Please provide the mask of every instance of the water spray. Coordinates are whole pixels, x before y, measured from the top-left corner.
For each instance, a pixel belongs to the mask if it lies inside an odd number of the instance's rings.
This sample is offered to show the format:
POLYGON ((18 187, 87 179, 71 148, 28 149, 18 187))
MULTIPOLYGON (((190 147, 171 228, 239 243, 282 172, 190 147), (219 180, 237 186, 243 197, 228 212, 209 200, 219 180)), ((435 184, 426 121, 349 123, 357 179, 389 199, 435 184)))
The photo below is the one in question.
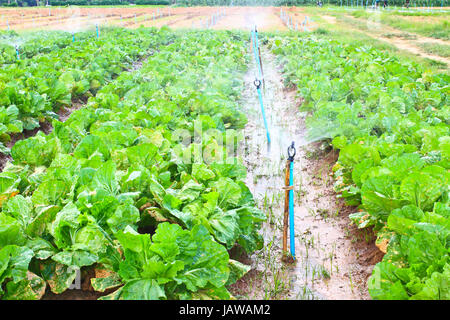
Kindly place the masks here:
POLYGON ((259 75, 260 78, 263 79, 263 76, 261 64, 261 59, 259 49, 258 37, 258 33, 256 25, 255 24, 254 30, 252 30, 253 47, 255 58, 256 63, 257 63, 259 75))
POLYGON ((265 112, 262 95, 261 90, 261 81, 257 79, 255 79, 254 84, 257 90, 259 100, 262 114, 265 128, 266 130, 266 135, 268 144, 270 147, 271 142, 270 135, 266 118, 265 112))

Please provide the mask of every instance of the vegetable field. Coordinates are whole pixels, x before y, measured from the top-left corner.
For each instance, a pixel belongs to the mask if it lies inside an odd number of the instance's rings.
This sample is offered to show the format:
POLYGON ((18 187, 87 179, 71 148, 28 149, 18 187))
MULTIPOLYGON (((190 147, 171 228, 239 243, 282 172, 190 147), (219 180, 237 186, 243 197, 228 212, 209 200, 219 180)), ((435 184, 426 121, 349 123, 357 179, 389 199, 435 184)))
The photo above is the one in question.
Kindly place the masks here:
POLYGON ((361 228, 373 227, 377 234, 377 244, 385 254, 382 262, 376 265, 369 281, 369 291, 372 298, 385 299, 446 299, 450 298, 448 284, 450 267, 448 254, 449 224, 449 133, 449 75, 427 73, 416 65, 402 62, 369 47, 344 46, 336 42, 313 37, 303 38, 272 39, 271 47, 284 61, 287 82, 299 88, 299 93, 305 100, 302 108, 313 111, 308 121, 310 140, 329 139, 333 147, 339 150, 339 158, 333 169, 336 190, 348 205, 359 206, 360 210, 349 217, 361 228), (297 59, 300 52, 305 59, 297 59))
POLYGON ((336 8, 306 11, 301 8, 258 7, 70 8, 0 9, 0 182, 0 298, 6 300, 34 300, 64 297, 109 300, 262 299, 325 299, 450 300, 450 92, 448 67, 390 47, 351 29, 343 31, 336 8), (291 258, 288 263, 282 247, 284 195, 292 189, 291 258), (292 187, 285 187, 286 148, 293 140, 297 149, 292 187), (251 29, 260 25, 259 36, 251 29))

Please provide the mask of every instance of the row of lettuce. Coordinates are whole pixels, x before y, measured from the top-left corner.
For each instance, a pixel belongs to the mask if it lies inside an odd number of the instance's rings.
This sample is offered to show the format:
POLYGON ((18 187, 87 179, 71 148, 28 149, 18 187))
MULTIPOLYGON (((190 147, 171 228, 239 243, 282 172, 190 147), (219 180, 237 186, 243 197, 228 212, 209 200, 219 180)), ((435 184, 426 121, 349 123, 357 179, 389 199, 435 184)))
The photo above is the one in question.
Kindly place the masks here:
POLYGON ((231 297, 227 287, 248 271, 249 267, 230 259, 228 250, 236 246, 249 253, 262 248, 262 238, 257 232, 266 216, 255 207, 253 196, 243 181, 247 170, 236 157, 223 162, 214 155, 234 148, 239 141, 239 134, 232 134, 234 143, 226 142, 227 148, 219 141, 244 127, 247 120, 237 104, 242 88, 242 75, 247 66, 246 44, 247 36, 225 32, 194 32, 175 34, 163 27, 158 31, 142 29, 142 40, 146 42, 163 42, 170 38, 172 43, 162 47, 137 71, 123 73, 88 100, 86 107, 73 112, 66 122, 53 121, 54 131, 48 135, 42 134, 17 142, 11 151, 13 159, 0 174, 0 294, 3 299, 40 299, 47 289, 58 295, 68 289, 76 277, 78 270, 95 272, 90 285, 106 295, 101 299, 227 299, 231 297), (199 159, 203 153, 213 155, 210 161, 199 159))
MULTIPOLYGON (((156 30, 141 30, 105 29, 98 40, 94 31, 78 32, 76 41, 72 43, 72 37, 63 32, 52 32, 28 34, 28 38, 37 39, 59 39, 60 46, 33 55, 29 58, 24 57, 11 63, 2 65, 0 72, 0 152, 9 154, 10 150, 4 146, 11 138, 11 134, 16 134, 40 127, 43 122, 58 118, 57 112, 63 108, 71 106, 76 99, 85 100, 94 95, 103 86, 111 81, 123 71, 132 68, 134 62, 145 56, 153 53, 161 45, 166 45, 171 41, 170 37, 166 38, 148 36, 156 30)), ((39 49, 45 47, 46 40, 33 42, 39 49)))
POLYGON ((334 148, 339 150, 339 159, 333 169, 336 180, 335 188, 350 206, 359 206, 360 210, 349 217, 361 228, 373 227, 377 234, 377 246, 386 253, 382 261, 375 266, 368 283, 370 295, 375 299, 450 299, 450 211, 449 202, 450 136, 449 75, 434 73, 412 62, 405 61, 369 46, 358 46, 344 44, 314 35, 302 37, 293 35, 284 38, 272 37, 268 44, 284 65, 285 79, 288 84, 297 86, 300 95, 305 99, 304 110, 311 111, 307 123, 311 141, 326 140, 331 141, 334 148))
POLYGON ((0 30, 0 65, 15 63, 22 58, 30 58, 39 54, 45 54, 55 50, 58 50, 68 46, 74 41, 71 33, 62 31, 45 31, 24 33, 20 34, 14 31, 10 31, 0 30), (19 55, 16 54, 18 50, 19 55))

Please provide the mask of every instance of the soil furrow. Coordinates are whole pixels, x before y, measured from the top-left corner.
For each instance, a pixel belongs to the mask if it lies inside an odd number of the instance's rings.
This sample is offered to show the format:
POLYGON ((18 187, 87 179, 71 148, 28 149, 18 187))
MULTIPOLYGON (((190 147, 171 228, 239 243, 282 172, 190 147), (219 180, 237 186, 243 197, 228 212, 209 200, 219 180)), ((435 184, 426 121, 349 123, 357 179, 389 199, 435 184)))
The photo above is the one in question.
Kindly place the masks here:
POLYGON ((256 90, 253 84, 257 68, 253 62, 245 78, 246 85, 242 103, 244 109, 249 117, 249 121, 244 131, 245 145, 244 163, 248 169, 247 184, 254 195, 260 208, 265 211, 268 219, 263 228, 265 246, 261 251, 241 261, 252 264, 252 271, 230 288, 239 298, 262 299, 370 299, 367 290, 366 281, 371 272, 373 265, 381 259, 382 255, 373 243, 373 235, 358 230, 354 227, 349 226, 348 214, 354 212, 355 208, 345 207, 343 203, 337 200, 332 185, 331 169, 337 159, 337 153, 326 148, 320 143, 308 144, 306 140, 305 114, 298 111, 302 100, 296 96, 296 90, 287 90, 283 85, 281 71, 270 51, 262 50, 262 58, 264 66, 265 84, 264 102, 272 144, 268 147, 256 90), (294 167, 295 221, 295 245, 297 261, 292 264, 282 264, 282 241, 284 198, 284 171, 286 164, 287 148, 293 140, 297 150, 294 167))

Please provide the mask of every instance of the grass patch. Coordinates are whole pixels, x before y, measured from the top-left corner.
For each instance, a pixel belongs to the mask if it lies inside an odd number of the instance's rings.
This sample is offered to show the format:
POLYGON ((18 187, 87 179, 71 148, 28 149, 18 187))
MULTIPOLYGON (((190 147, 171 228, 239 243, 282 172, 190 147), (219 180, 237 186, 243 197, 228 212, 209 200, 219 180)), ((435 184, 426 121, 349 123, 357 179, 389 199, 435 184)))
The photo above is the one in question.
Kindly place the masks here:
POLYGON ((379 50, 386 51, 393 55, 414 61, 423 65, 432 70, 443 72, 448 72, 447 65, 442 62, 426 58, 423 58, 412 53, 398 49, 397 47, 387 42, 376 39, 371 37, 364 32, 364 28, 360 28, 361 32, 346 27, 347 23, 331 24, 324 23, 321 27, 312 32, 314 34, 336 40, 343 43, 359 46, 365 46, 369 45, 379 50))
POLYGON ((450 45, 439 44, 431 43, 418 43, 418 47, 419 45, 425 52, 447 58, 450 57, 450 45))
POLYGON ((424 61, 428 63, 427 64, 437 69, 447 69, 448 67, 448 65, 446 63, 442 62, 427 58, 425 58, 424 61))
POLYGON ((413 34, 407 33, 385 33, 387 34, 382 34, 383 37, 392 38, 401 38, 407 40, 416 40, 417 38, 417 36, 413 34))
POLYGON ((428 37, 439 38, 439 39, 450 40, 450 25, 448 17, 448 13, 442 16, 434 14, 418 14, 412 13, 407 15, 398 13, 382 12, 369 12, 361 10, 358 10, 350 13, 352 17, 368 20, 375 15, 378 15, 379 22, 403 31, 415 33, 428 37), (416 21, 407 18, 417 16, 427 16, 431 17, 425 21, 416 20, 416 21))
MULTIPOLYGON (((395 56, 411 60, 422 65, 431 70, 439 72, 449 73, 448 66, 444 63, 430 59, 421 57, 407 51, 398 49, 396 46, 384 41, 373 38, 368 31, 371 31, 367 25, 366 21, 346 18, 344 15, 350 14, 348 11, 343 12, 337 11, 326 11, 311 7, 305 7, 304 11, 316 21, 320 21, 320 27, 311 32, 316 35, 336 40, 340 42, 360 46, 365 46, 369 45, 377 49, 386 51, 395 56), (320 16, 325 14, 336 17, 336 23, 329 23, 320 16)), ((402 33, 396 33, 386 34, 392 37, 399 36, 408 39, 416 39, 415 35, 414 36, 406 32, 402 33)), ((361 10, 352 12, 362 16, 371 14, 361 10)))
POLYGON ((314 34, 325 35, 329 34, 329 31, 327 29, 320 27, 313 31, 314 34))

